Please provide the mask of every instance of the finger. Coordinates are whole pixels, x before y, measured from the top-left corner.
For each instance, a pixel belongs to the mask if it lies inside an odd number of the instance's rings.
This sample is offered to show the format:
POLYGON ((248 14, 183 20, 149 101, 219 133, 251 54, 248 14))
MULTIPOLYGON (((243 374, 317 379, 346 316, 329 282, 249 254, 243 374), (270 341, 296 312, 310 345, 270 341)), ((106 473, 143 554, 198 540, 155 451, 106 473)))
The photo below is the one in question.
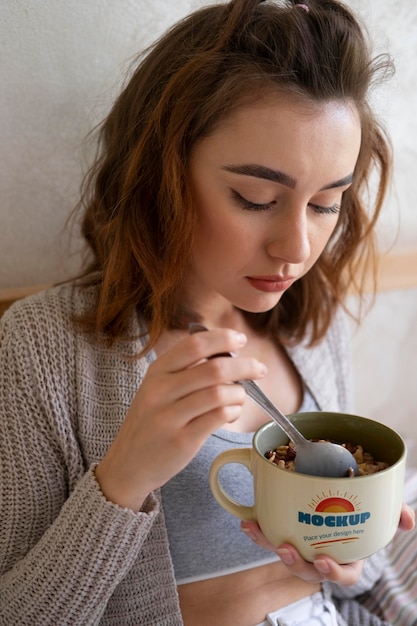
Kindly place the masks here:
POLYGON ((275 552, 277 548, 270 542, 269 542, 263 534, 257 522, 255 521, 242 521, 240 525, 241 530, 245 533, 246 536, 258 545, 263 548, 270 551, 275 552))
POLYGON ((250 539, 260 546, 268 550, 275 552, 280 558, 283 563, 297 576, 311 583, 320 582, 324 579, 323 575, 319 573, 311 563, 307 563, 299 554, 297 550, 290 544, 282 544, 277 547, 267 540, 260 529, 256 521, 245 521, 241 523, 241 528, 250 539))
POLYGON ((247 339, 245 335, 231 329, 218 329, 208 332, 197 333, 186 338, 181 341, 172 348, 160 356, 158 360, 163 368, 168 372, 175 372, 190 367, 203 360, 225 352, 233 352, 244 346, 247 339))
POLYGON ((233 382, 246 379, 261 379, 266 373, 266 366, 255 358, 247 357, 239 357, 235 358, 225 357, 220 357, 200 363, 197 365, 181 372, 181 389, 184 395, 191 393, 200 389, 233 382))
POLYGON ((241 528, 250 539, 260 546, 277 554, 283 562, 293 574, 310 583, 315 583, 322 582, 324 578, 314 567, 311 563, 308 563, 302 559, 294 547, 288 544, 283 544, 277 547, 267 540, 261 531, 256 521, 246 521, 241 523, 241 528))
POLYGON ((314 565, 304 560, 293 546, 289 544, 282 544, 276 548, 276 552, 282 561, 294 575, 295 575, 309 583, 318 583, 323 581, 326 577, 314 567, 314 565))
POLYGON ((399 528, 404 531, 412 531, 415 527, 415 512, 408 504, 403 504, 399 525, 399 528))
POLYGON ((337 563, 329 557, 323 556, 318 556, 314 561, 314 566, 323 577, 328 580, 344 586, 350 586, 356 583, 363 569, 363 561, 357 561, 352 563, 341 565, 337 563))
MULTIPOLYGON (((175 412, 177 416, 176 421, 175 428, 181 427, 192 421, 197 422, 203 417, 208 421, 212 420, 213 426, 208 428, 211 432, 226 422, 229 423, 237 419, 236 412, 238 408, 239 416, 246 399, 246 395, 242 385, 234 385, 226 384, 202 389, 197 392, 187 395, 177 400, 174 406, 175 412), (229 407, 235 407, 231 412, 229 407)), ((198 423, 193 430, 198 431, 198 423)))
POLYGON ((208 412, 191 421, 184 430, 186 442, 194 442, 194 451, 192 457, 196 453, 207 438, 210 435, 226 423, 231 423, 235 421, 240 417, 242 409, 242 405, 227 405, 226 407, 208 412))
POLYGON ((277 552, 281 559, 289 568, 291 572, 309 582, 320 582, 328 580, 344 586, 349 586, 354 584, 358 579, 363 567, 363 562, 359 561, 354 563, 340 565, 328 556, 322 555, 316 557, 312 563, 307 563, 300 555, 294 547, 289 544, 283 544, 278 547, 277 552))
MULTIPOLYGON (((163 397, 165 404, 174 403, 190 395, 195 394, 205 389, 210 389, 215 402, 218 393, 224 393, 215 389, 219 386, 229 385, 235 381, 246 379, 260 379, 266 374, 266 367, 256 359, 245 357, 232 358, 228 357, 221 357, 207 361, 203 361, 193 367, 169 374, 161 370, 161 367, 148 371, 148 378, 158 390, 157 397, 153 397, 151 401, 156 402, 163 397)), ((201 413, 214 407, 214 405, 208 406, 204 403, 201 413)), ((240 396, 244 398, 244 393, 240 396)))
POLYGON ((328 580, 347 586, 354 584, 359 577, 363 567, 363 562, 359 561, 351 564, 339 565, 330 557, 322 556, 317 557, 313 563, 306 562, 292 545, 288 544, 282 544, 277 547, 272 545, 264 536, 261 531, 256 521, 245 521, 241 523, 241 528, 250 539, 260 546, 268 550, 274 551, 280 557, 282 562, 289 568, 291 572, 306 581, 312 583, 316 583, 328 580))

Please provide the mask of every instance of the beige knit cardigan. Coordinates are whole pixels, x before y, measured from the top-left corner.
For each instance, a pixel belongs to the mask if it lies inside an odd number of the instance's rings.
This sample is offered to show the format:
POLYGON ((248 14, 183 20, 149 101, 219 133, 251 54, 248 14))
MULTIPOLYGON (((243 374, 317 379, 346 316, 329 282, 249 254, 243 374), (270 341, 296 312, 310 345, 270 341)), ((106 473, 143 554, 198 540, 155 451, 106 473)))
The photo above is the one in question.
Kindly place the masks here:
MULTIPOLYGON (((143 346, 140 339, 108 348, 75 331, 69 316, 93 306, 95 290, 87 290, 68 284, 39 293, 15 304, 5 314, 0 323, 0 623, 9 626, 109 625, 174 626, 182 624, 159 492, 150 495, 138 514, 106 501, 95 480, 92 468, 102 458, 115 436, 154 354, 140 359, 125 358, 138 353, 143 346)), ((288 352, 322 410, 348 410, 351 387, 348 363, 348 336, 339 317, 321 344, 313 350, 301 345, 288 352)), ((376 569, 372 568, 357 587, 358 594, 371 584, 376 569)), ((139 337, 141 329, 137 317, 131 319, 131 335, 139 337)))

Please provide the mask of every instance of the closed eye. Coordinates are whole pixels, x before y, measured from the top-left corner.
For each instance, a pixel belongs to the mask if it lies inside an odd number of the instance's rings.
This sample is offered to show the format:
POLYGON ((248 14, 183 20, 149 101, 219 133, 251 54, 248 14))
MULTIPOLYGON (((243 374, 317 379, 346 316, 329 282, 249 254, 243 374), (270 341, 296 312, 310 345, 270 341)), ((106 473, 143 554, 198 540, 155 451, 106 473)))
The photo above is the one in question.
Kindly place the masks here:
POLYGON ((309 206, 311 206, 315 212, 319 213, 320 214, 338 214, 340 211, 341 207, 339 204, 335 204, 329 207, 326 207, 311 203, 309 203, 309 206))
POLYGON ((275 201, 268 203, 255 203, 246 199, 240 194, 236 190, 231 189, 232 196, 236 203, 242 208, 246 210, 255 211, 263 211, 267 210, 271 208, 275 205, 275 201))
MULTIPOLYGON (((235 190, 231 189, 232 196, 236 203, 241 207, 246 210, 255 211, 265 211, 270 209, 275 206, 276 202, 272 201, 268 203, 257 203, 250 201, 245 198, 235 190)), ((340 204, 335 203, 334 205, 328 207, 319 205, 313 203, 309 203, 309 205, 316 213, 321 214, 338 214, 341 208, 340 204)))

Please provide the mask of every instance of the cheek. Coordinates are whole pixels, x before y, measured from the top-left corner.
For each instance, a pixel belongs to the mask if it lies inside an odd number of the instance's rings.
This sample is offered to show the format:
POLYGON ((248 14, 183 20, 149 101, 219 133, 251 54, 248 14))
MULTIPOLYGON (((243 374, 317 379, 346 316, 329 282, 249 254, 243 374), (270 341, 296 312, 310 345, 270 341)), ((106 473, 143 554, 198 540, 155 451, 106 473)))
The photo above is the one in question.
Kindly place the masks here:
POLYGON ((210 250, 215 249, 223 244, 224 229, 222 227, 222 223, 215 219, 209 215, 199 214, 195 236, 195 242, 198 249, 209 251, 210 250))
POLYGON ((194 239, 193 250, 193 254, 196 264, 201 268, 207 266, 212 266, 213 272, 219 263, 226 260, 229 256, 231 241, 231 232, 225 223, 225 220, 219 218, 217 211, 210 211, 208 207, 202 207, 200 204, 200 208, 197 212, 198 219, 194 239), (226 244, 229 238, 229 246, 226 244))
POLYGON ((241 218, 240 219, 227 202, 223 198, 216 195, 208 193, 204 200, 201 199, 197 206, 197 223, 195 236, 195 240, 202 248, 215 250, 220 249, 222 254, 227 255, 230 247, 235 247, 237 242, 244 238, 244 225, 241 218))
POLYGON ((312 255, 317 259, 326 247, 334 232, 338 222, 338 218, 336 216, 334 220, 328 219, 328 223, 317 226, 313 229, 310 238, 310 240, 312 255))

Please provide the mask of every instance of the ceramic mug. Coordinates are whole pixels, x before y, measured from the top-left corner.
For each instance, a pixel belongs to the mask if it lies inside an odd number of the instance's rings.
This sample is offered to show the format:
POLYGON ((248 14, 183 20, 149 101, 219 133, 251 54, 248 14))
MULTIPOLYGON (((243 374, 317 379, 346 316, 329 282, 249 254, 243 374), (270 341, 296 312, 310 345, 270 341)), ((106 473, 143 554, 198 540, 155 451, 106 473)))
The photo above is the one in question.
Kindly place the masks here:
POLYGON ((243 520, 257 520, 262 531, 272 544, 291 543, 306 561, 312 561, 316 555, 327 554, 340 563, 348 563, 367 557, 387 545, 397 530, 401 511, 406 458, 406 446, 401 436, 387 426, 373 420, 354 415, 330 412, 297 413, 288 417, 307 439, 326 439, 346 443, 359 444, 377 460, 388 462, 389 468, 364 476, 337 478, 311 476, 280 468, 265 457, 266 452, 288 443, 288 437, 273 421, 263 425, 254 435, 252 448, 226 450, 217 457, 210 468, 209 481, 211 490, 218 503, 230 513, 243 520), (231 463, 239 463, 247 467, 253 477, 254 493, 254 506, 245 506, 231 498, 221 486, 220 470, 231 463))

